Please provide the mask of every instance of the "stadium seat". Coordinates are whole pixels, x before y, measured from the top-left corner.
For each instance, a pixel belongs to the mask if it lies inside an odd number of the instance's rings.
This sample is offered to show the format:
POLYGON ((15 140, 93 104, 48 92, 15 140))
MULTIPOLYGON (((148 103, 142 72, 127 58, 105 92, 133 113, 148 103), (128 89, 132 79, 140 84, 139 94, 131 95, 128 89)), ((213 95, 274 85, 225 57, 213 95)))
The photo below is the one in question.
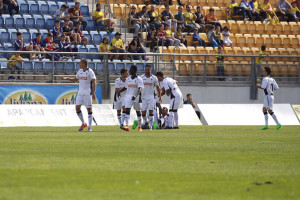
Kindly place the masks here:
POLYGON ((40 14, 50 14, 50 9, 48 4, 44 4, 40 5, 40 14))
MULTIPOLYGON (((98 53, 99 52, 97 48, 93 47, 95 48, 91 48, 90 47, 89 52, 94 53, 98 53)), ((99 58, 99 55, 97 54, 93 54, 95 55, 90 55, 90 57, 91 59, 95 59, 99 58)))
POLYGON ((44 64, 41 62, 34 62, 34 73, 44 73, 44 64))
POLYGON ((44 67, 45 71, 45 75, 46 74, 52 73, 52 62, 45 62, 44 67))
POLYGON ((70 74, 71 74, 75 73, 76 69, 75 71, 75 63, 70 61, 69 61, 65 63, 65 73, 70 74))
POLYGON ((94 61, 96 64, 96 73, 98 74, 103 73, 104 67, 104 63, 100 60, 94 60, 94 61))
POLYGON ((57 5, 49 5, 50 7, 49 13, 50 15, 54 15, 59 8, 59 6, 57 5))
MULTIPOLYGON (((279 48, 282 47, 282 39, 277 36, 279 35, 270 35, 270 37, 269 38, 273 40, 273 47, 279 48)), ((268 40, 269 39, 266 39, 266 45, 268 40)))
POLYGON ((140 73, 144 73, 145 69, 145 63, 141 62, 135 62, 135 64, 137 67, 137 73, 142 74, 140 73))
POLYGON ((2 43, 12 42, 10 40, 10 34, 7 32, 2 32, 1 34, 1 38, 0 39, 2 43))
POLYGON ((35 28, 35 19, 31 18, 27 18, 26 21, 26 27, 29 29, 35 28))
POLYGON ((0 57, 0 63, 1 69, 6 69, 7 67, 7 58, 0 57))
POLYGON ((14 28, 14 19, 11 17, 9 17, 5 19, 5 27, 8 28, 14 28))
MULTIPOLYGON (((83 52, 87 53, 88 51, 88 49, 83 47, 80 47, 79 50, 79 52, 83 52)), ((87 60, 88 56, 84 54, 80 54, 79 57, 82 58, 86 58, 87 60)))
POLYGON ((102 38, 101 34, 94 34, 93 37, 93 43, 96 45, 98 45, 102 43, 102 38))
POLYGON ((285 62, 283 62, 280 61, 276 63, 279 65, 279 71, 280 69, 279 75, 284 76, 285 77, 289 75, 288 72, 288 67, 285 62))
MULTIPOLYGON (((180 48, 180 54, 190 54, 190 50, 184 47, 185 48, 180 48)), ((191 60, 191 56, 181 56, 179 57, 180 59, 178 60, 189 61, 191 60)))
POLYGON ((115 63, 110 62, 108 63, 109 73, 115 73, 116 72, 115 63))
POLYGON ((30 33, 26 32, 24 34, 23 32, 23 37, 24 43, 31 43, 31 37, 30 33))
POLYGON ((55 19, 47 19, 46 21, 46 25, 48 30, 52 30, 55 25, 55 19))
POLYGON ((45 19, 43 18, 37 18, 35 23, 37 24, 35 24, 37 29, 45 28, 46 26, 45 19))
POLYGON ((95 30, 96 25, 94 20, 90 20, 92 19, 88 20, 87 21, 87 30, 92 31, 90 30, 95 30))
POLYGON ((80 6, 80 11, 81 9, 82 16, 89 16, 89 7, 87 6, 80 6))
POLYGON ((284 34, 284 26, 280 23, 278 24, 273 25, 275 26, 274 30, 275 28, 275 34, 284 34))
POLYGON ((22 14, 29 14, 29 5, 25 3, 20 4, 20 8, 19 6, 20 12, 22 14))
POLYGON ((36 37, 36 33, 38 33, 38 30, 36 29, 29 29, 29 33, 30 33, 32 39, 34 39, 36 37))
POLYGON ((294 48, 300 48, 300 35, 296 35, 298 36, 296 37, 292 35, 287 36, 290 38, 291 47, 294 48))
POLYGON ((63 62, 56 62, 55 65, 55 73, 59 74, 63 74, 65 71, 65 63, 63 62))
POLYGON ((26 73, 33 73, 34 71, 33 67, 33 63, 31 62, 24 62, 23 65, 23 72, 26 73))
POLYGON ((298 24, 294 22, 290 22, 292 33, 296 35, 299 35, 300 29, 300 25, 298 21, 298 24))
POLYGON ((30 14, 40 14, 39 5, 37 4, 31 4, 30 7, 30 14))
POLYGON ((115 71, 118 72, 122 69, 125 68, 126 68, 126 64, 122 62, 119 60, 115 60, 115 71))

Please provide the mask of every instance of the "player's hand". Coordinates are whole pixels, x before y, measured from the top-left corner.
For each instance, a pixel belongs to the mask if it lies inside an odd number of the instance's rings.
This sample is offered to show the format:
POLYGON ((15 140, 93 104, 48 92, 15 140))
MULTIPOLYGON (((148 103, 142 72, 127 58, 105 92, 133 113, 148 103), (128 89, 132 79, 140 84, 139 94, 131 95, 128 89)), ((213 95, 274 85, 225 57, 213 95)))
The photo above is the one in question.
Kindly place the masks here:
POLYGON ((159 103, 162 103, 162 99, 163 98, 159 97, 159 103))
POLYGON ((62 80, 68 80, 68 77, 61 77, 62 80))
POLYGON ((120 93, 117 93, 117 97, 120 98, 121 97, 120 93))
POLYGON ((92 98, 95 102, 96 98, 96 97, 94 93, 92 94, 92 98))
POLYGON ((135 96, 132 96, 132 101, 133 101, 137 98, 135 96))
POLYGON ((260 88, 260 84, 256 84, 256 87, 259 88, 260 88))

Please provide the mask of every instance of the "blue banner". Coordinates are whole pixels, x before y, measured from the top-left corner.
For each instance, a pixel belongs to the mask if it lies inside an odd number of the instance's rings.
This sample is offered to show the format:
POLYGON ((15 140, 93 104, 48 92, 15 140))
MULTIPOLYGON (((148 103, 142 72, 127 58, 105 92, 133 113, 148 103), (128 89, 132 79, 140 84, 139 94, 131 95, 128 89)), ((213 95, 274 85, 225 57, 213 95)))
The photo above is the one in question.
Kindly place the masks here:
MULTIPOLYGON (((75 104, 76 95, 78 90, 78 86, 73 86, 51 85, 0 85, 0 104, 75 104)), ((96 91, 96 99, 92 104, 101 104, 102 100, 102 90, 101 86, 97 86, 96 91)))

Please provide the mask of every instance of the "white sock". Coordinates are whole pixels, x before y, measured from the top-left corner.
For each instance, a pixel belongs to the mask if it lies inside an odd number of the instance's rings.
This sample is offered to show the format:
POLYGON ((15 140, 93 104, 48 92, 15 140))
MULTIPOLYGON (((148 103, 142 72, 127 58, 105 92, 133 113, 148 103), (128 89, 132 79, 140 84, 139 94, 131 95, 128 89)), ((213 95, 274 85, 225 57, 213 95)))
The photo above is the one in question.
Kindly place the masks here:
POLYGON ((178 112, 174 112, 174 127, 178 127, 179 126, 178 121, 178 112))
POLYGON ((264 114, 265 120, 265 126, 268 126, 268 114, 264 114))
POLYGON ((119 114, 117 115, 120 126, 122 123, 122 118, 121 114, 119 114))
POLYGON ((144 123, 148 123, 148 120, 146 115, 144 116, 142 116, 142 117, 144 121, 144 123))
POLYGON ((83 116, 81 111, 77 112, 77 114, 83 125, 84 124, 85 124, 83 116))
POLYGON ((124 124, 126 113, 124 112, 122 112, 121 120, 121 124, 124 124))
POLYGON ((141 116, 136 117, 138 118, 138 126, 141 127, 142 120, 141 116))
POLYGON ((152 130, 153 126, 154 117, 155 116, 151 115, 149 117, 149 125, 152 130))
POLYGON ((130 114, 126 114, 125 117, 125 121, 126 125, 129 125, 130 114))
POLYGON ((173 127, 173 120, 174 116, 173 112, 169 112, 169 121, 168 125, 169 127, 173 127))
POLYGON ((273 112, 272 115, 271 115, 274 120, 275 121, 277 125, 281 125, 280 124, 275 114, 273 112))
POLYGON ((89 128, 91 128, 93 119, 92 111, 91 113, 88 113, 88 118, 89 128))

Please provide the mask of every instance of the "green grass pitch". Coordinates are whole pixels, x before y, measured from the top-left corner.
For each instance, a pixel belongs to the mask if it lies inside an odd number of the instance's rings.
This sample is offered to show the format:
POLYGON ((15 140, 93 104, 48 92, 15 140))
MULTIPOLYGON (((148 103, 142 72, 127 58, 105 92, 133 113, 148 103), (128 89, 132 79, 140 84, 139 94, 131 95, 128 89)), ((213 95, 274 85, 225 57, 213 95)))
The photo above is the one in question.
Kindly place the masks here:
POLYGON ((92 133, 77 131, 78 127, 53 128, 0 128, 0 200, 7 200, 40 200, 49 199, 53 200, 112 199, 168 199, 172 200, 183 199, 231 199, 268 199, 273 200, 300 199, 300 126, 285 126, 277 132, 274 126, 269 130, 261 132, 259 126, 183 126, 178 130, 144 131, 138 134, 137 130, 128 132, 120 131, 118 127, 99 126, 94 128, 92 133))

